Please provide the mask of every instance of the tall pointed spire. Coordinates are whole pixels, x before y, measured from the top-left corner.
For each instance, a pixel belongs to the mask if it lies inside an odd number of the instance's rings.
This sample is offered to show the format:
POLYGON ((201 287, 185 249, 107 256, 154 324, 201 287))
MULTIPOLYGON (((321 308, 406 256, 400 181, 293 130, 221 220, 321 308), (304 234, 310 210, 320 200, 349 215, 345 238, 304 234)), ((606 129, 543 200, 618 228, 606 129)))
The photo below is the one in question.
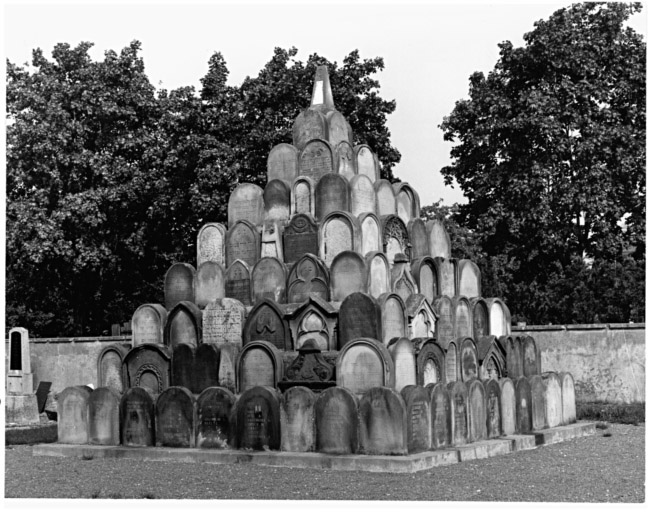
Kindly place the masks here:
POLYGON ((310 109, 316 109, 328 111, 331 110, 335 110, 335 107, 332 94, 327 66, 323 65, 317 67, 315 75, 310 109))

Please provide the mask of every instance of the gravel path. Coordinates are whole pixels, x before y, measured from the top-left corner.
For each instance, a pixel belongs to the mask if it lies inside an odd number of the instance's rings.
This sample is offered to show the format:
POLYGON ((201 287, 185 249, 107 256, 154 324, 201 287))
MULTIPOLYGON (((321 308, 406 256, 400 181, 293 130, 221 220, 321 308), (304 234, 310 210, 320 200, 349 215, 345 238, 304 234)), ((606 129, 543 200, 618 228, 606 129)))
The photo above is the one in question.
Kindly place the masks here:
POLYGON ((131 460, 86 460, 71 458, 32 456, 30 446, 13 446, 6 449, 5 493, 7 498, 142 498, 187 499, 330 500, 523 501, 550 502, 643 502, 645 474, 645 427, 614 424, 607 430, 598 430, 596 435, 536 449, 488 459, 466 462, 412 474, 390 474, 262 467, 243 464, 202 464, 155 462, 139 462, 131 460))

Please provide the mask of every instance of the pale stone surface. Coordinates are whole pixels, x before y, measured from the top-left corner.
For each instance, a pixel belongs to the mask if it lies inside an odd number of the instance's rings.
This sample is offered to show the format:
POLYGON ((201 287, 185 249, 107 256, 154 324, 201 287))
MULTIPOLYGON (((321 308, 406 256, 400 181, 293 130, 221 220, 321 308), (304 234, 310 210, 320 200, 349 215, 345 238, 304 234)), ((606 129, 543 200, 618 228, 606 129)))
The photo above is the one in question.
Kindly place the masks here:
POLYGON ((369 274, 368 283, 368 293, 375 298, 378 299, 382 294, 390 292, 390 272, 389 263, 385 255, 381 251, 366 253, 366 261, 369 274))
POLYGON ((401 392, 404 387, 416 384, 416 364, 412 342, 407 338, 400 338, 397 342, 388 347, 394 362, 395 374, 395 383, 394 388, 397 392, 401 392))
POLYGON ((338 386, 327 389, 320 393, 315 403, 315 418, 317 426, 317 451, 329 454, 353 454, 358 452, 359 444, 359 433, 358 400, 354 393, 343 387, 338 386))
POLYGON ((87 444, 89 439, 88 410, 88 400, 91 393, 90 389, 84 386, 73 386, 64 389, 58 396, 57 428, 58 434, 58 443, 67 444, 87 444))
POLYGON ((195 269, 192 265, 185 263, 174 263, 168 270, 165 276, 164 292, 165 298, 165 306, 168 311, 174 308, 180 301, 194 301, 194 290, 193 288, 195 269))
POLYGON ((273 257, 263 257, 257 262, 252 271, 251 278, 251 296, 254 303, 264 299, 270 299, 278 303, 286 303, 286 289, 287 275, 285 266, 280 259, 273 257))
POLYGON ((252 267, 260 259, 261 247, 260 234, 254 225, 247 221, 242 220, 233 224, 227 233, 225 253, 227 267, 230 267, 235 261, 240 260, 252 267))
POLYGON ((407 418, 404 400, 395 390, 385 387, 374 387, 364 393, 360 400, 359 407, 360 429, 360 453, 371 455, 402 455, 407 453, 407 418))
POLYGON ((212 261, 206 261, 201 264, 194 275, 194 303, 200 308, 205 308, 207 304, 214 300, 224 298, 225 294, 225 272, 223 266, 219 263, 212 261))
POLYGON ((316 450, 316 427, 314 406, 317 396, 308 388, 301 386, 295 386, 284 392, 280 404, 280 413, 281 437, 280 450, 290 452, 311 452, 316 450))
POLYGON ((285 181, 289 186, 298 175, 298 150, 290 144, 282 143, 273 147, 268 156, 267 163, 267 181, 278 179, 285 181))
POLYGON ((502 430, 505 435, 512 435, 517 432, 516 421, 516 399, 515 388, 513 382, 510 378, 502 378, 499 382, 501 390, 501 408, 502 430))
POLYGON ((206 261, 213 261, 225 266, 225 245, 226 229, 221 223, 206 223, 200 230, 197 236, 197 268, 206 261))
POLYGON ((100 387, 92 391, 88 400, 89 443, 97 445, 119 445, 120 441, 120 410, 119 406, 120 400, 118 393, 107 387, 100 387))
POLYGON ((575 392, 574 380, 571 374, 567 372, 562 372, 559 376, 561 381, 562 395, 562 423, 565 425, 576 422, 576 415, 575 392))
POLYGON ((562 391, 560 378, 555 372, 548 372, 542 375, 545 386, 545 412, 548 428, 553 428, 563 424, 562 411, 562 391))
POLYGON ((134 346, 146 343, 164 343, 164 330, 167 320, 167 311, 161 304, 145 304, 137 308, 133 315, 131 324, 132 328, 132 337, 134 346))
POLYGON ((292 216, 299 213, 311 215, 313 218, 315 215, 315 192, 316 184, 311 178, 304 176, 298 176, 293 182, 291 190, 291 214, 292 216))
POLYGON ((393 361, 386 347, 377 341, 368 339, 359 339, 350 342, 340 350, 336 364, 336 377, 338 386, 346 387, 355 394, 362 394, 373 387, 382 386, 393 388, 395 383, 395 375, 393 361))
MULTIPOLYGON (((323 176, 334 172, 334 158, 332 146, 325 140, 317 139, 313 139, 306 144, 299 157, 299 175, 310 177, 316 184, 323 176)), ((300 147, 295 141, 294 145, 300 147)))
POLYGON ((264 217, 264 207, 263 190, 257 185, 250 183, 239 183, 230 195, 228 203, 228 225, 229 231, 239 221, 244 220, 249 222, 255 226, 261 223, 264 217))
POLYGON ((330 270, 330 295, 332 301, 341 302, 352 293, 359 292, 365 293, 367 291, 368 277, 368 271, 365 260, 358 253, 347 250, 338 253, 332 260, 330 270))

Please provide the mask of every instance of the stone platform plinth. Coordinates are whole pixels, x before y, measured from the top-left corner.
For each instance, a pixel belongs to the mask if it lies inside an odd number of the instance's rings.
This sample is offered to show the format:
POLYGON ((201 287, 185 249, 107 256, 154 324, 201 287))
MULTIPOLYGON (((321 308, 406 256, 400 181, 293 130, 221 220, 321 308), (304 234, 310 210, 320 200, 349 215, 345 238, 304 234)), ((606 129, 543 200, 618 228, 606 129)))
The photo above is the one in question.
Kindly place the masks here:
POLYGON ((545 430, 526 435, 508 436, 498 439, 487 440, 452 448, 400 456, 342 455, 329 455, 320 453, 274 452, 250 452, 233 450, 189 449, 178 448, 103 446, 81 445, 47 444, 33 446, 33 456, 53 456, 97 458, 124 458, 148 461, 168 461, 223 464, 232 463, 247 463, 265 466, 356 471, 399 473, 411 473, 460 462, 497 456, 595 434, 595 422, 581 422, 545 430))

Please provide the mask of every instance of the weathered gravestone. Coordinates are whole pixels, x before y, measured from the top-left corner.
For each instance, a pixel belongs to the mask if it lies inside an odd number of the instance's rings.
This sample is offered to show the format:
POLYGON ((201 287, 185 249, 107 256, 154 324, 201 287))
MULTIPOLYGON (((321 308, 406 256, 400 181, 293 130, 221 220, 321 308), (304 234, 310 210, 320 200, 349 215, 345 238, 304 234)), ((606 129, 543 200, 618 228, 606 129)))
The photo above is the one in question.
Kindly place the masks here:
POLYGON ((449 383, 447 388, 450 400, 450 405, 451 445, 456 446, 466 444, 469 436, 468 413, 468 390, 464 383, 458 381, 449 383))
POLYGON ((236 362, 242 345, 237 345, 233 343, 227 343, 220 346, 220 356, 218 372, 218 385, 233 392, 237 391, 236 370, 236 362))
POLYGON ((420 293, 426 297, 431 304, 433 304, 435 299, 439 294, 438 287, 438 271, 435 260, 428 256, 417 259, 411 261, 411 272, 420 293))
POLYGON ((471 380, 479 377, 479 369, 476 345, 472 339, 472 338, 467 337, 465 338, 458 338, 458 342, 460 357, 461 377, 464 383, 471 380))
POLYGON ((338 174, 330 173, 323 176, 318 180, 315 192, 315 214, 317 221, 323 221, 327 215, 333 212, 350 212, 350 187, 347 179, 338 174))
POLYGON ((316 184, 324 176, 334 172, 334 156, 332 147, 327 141, 315 138, 309 141, 301 152, 299 158, 299 175, 310 177, 316 184))
POLYGON ((360 435, 360 452, 369 455, 402 455, 407 453, 407 418, 404 401, 398 392, 386 387, 375 387, 365 392, 359 401, 360 435))
POLYGON ((481 297, 481 273, 477 265, 469 259, 460 259, 458 262, 459 286, 459 295, 471 298, 481 297))
POLYGON ((73 386, 66 388, 59 394, 57 404, 57 423, 58 443, 63 444, 87 444, 89 440, 88 405, 88 401, 91 393, 90 389, 85 386, 73 386))
POLYGON ((462 381, 462 377, 460 364, 459 347, 456 341, 450 341, 445 350, 445 368, 446 382, 451 383, 457 381, 462 381))
POLYGON ((235 429, 235 419, 232 411, 236 401, 235 395, 227 389, 220 387, 207 387, 199 396, 196 403, 197 407, 196 446, 200 448, 233 449, 234 445, 235 429))
POLYGON ((507 375, 514 380, 522 376, 523 376, 521 346, 520 337, 504 336, 500 338, 501 343, 506 347, 506 363, 507 375))
POLYGON ((574 380, 571 374, 567 372, 560 372, 559 377, 561 382, 562 400, 562 424, 567 425, 576 422, 576 415, 575 392, 574 380))
POLYGON ((329 300, 330 296, 329 291, 329 272, 323 263, 313 254, 304 254, 295 264, 290 271, 287 283, 287 303, 301 303, 307 300, 313 295, 325 301, 329 300))
POLYGON ((532 428, 535 431, 548 428, 548 423, 546 413, 546 394, 545 383, 540 375, 535 375, 528 378, 531 389, 531 406, 532 428))
POLYGON ((476 298, 470 300, 471 309, 472 313, 471 313, 473 325, 473 333, 472 337, 477 340, 482 337, 489 335, 488 314, 488 310, 485 301, 481 298, 476 298))
POLYGON ((468 301, 465 297, 457 296, 452 299, 452 305, 454 309, 454 326, 455 338, 466 337, 471 337, 473 333, 472 330, 472 320, 470 311, 470 305, 468 301))
POLYGON ((487 425, 486 402, 486 392, 482 383, 477 379, 473 379, 465 383, 468 390, 468 442, 473 442, 485 439, 487 438, 487 425))
POLYGON ((416 364, 412 342, 407 338, 400 338, 388 347, 394 363, 395 375, 395 381, 394 388, 397 392, 401 392, 403 387, 416 384, 416 364))
POLYGON ((352 143, 353 137, 352 129, 349 123, 341 113, 335 110, 332 110, 326 113, 326 117, 328 124, 328 140, 332 146, 337 147, 342 142, 352 143))
POLYGON ((359 292, 354 292, 347 296, 343 301, 339 310, 338 341, 338 349, 340 350, 348 343, 359 338, 371 338, 377 340, 382 340, 382 313, 378 302, 371 296, 367 294, 359 292))
POLYGON ((386 215, 396 215, 396 203, 395 194, 393 188, 388 180, 380 179, 374 183, 374 187, 376 194, 376 211, 379 218, 386 215))
POLYGON ((311 296, 304 303, 299 306, 292 312, 288 312, 287 316, 295 350, 300 350, 303 345, 307 340, 312 339, 318 348, 323 351, 330 350, 336 350, 337 346, 337 331, 338 311, 329 303, 316 296, 311 296))
POLYGON ((388 260, 382 252, 377 251, 367 253, 365 257, 366 262, 366 266, 368 270, 368 281, 367 288, 370 295, 377 299, 383 294, 390 292, 390 268, 388 260))
POLYGON ((394 256, 394 263, 391 272, 391 288, 393 292, 397 294, 406 302, 411 295, 419 293, 418 292, 417 286, 410 271, 409 259, 405 254, 399 253, 394 256))
POLYGON ((518 432, 516 410, 516 395, 514 383, 510 378, 506 377, 499 380, 500 390, 500 406, 502 431, 504 435, 511 435, 518 432))
POLYGON ((399 183, 394 183, 393 186, 396 198, 397 215, 401 218, 407 226, 411 220, 418 217, 420 213, 420 202, 417 194, 413 188, 407 183, 401 182, 399 183))
POLYGON ((100 387, 92 391, 88 400, 89 443, 95 445, 119 445, 120 441, 120 410, 119 406, 120 400, 118 393, 107 387, 100 387))
POLYGON ((250 183, 240 183, 235 188, 229 197, 228 204, 228 225, 229 233, 238 221, 246 221, 255 226, 261 223, 264 217, 264 207, 263 190, 257 185, 250 183))
POLYGON ((297 262, 303 257, 308 254, 316 255, 319 249, 318 236, 318 228, 316 223, 310 215, 300 213, 293 216, 289 224, 284 230, 283 237, 285 263, 290 264, 297 262))
POLYGON ((430 402, 431 420, 432 430, 432 449, 439 449, 450 445, 452 428, 451 421, 451 411, 452 403, 448 392, 447 387, 444 383, 440 382, 431 386, 430 394, 431 395, 430 402))
POLYGON ((298 356, 286 366, 283 380, 278 383, 278 388, 282 391, 295 386, 302 386, 314 391, 319 392, 324 389, 336 385, 334 378, 334 365, 329 363, 321 354, 321 349, 314 337, 306 340, 301 345, 298 350, 298 356))
POLYGON ((530 433, 533 427, 532 410, 532 393, 531 386, 528 379, 525 377, 520 377, 515 380, 516 420, 516 432, 520 434, 530 433))
POLYGON ((395 372, 392 358, 387 348, 375 339, 361 338, 350 342, 340 349, 336 362, 336 378, 337 386, 345 387, 356 394, 362 394, 372 388, 381 386, 393 388, 395 384, 395 372))
POLYGON ((510 314, 505 304, 499 298, 487 298, 486 301, 489 312, 489 316, 490 334, 499 338, 502 336, 510 334, 510 314))
POLYGON ((246 320, 243 331, 243 345, 255 340, 263 340, 272 344, 281 350, 291 350, 291 340, 287 323, 284 318, 284 314, 277 303, 269 299, 264 299, 256 304, 250 312, 246 320))
POLYGON ((397 254, 403 254, 409 262, 411 258, 411 244, 405 223, 396 215, 386 215, 379 218, 382 224, 382 239, 383 249, 392 267, 397 254))
POLYGON ((429 242, 427 236, 426 226, 423 220, 418 217, 416 217, 409 220, 407 227, 412 247, 411 259, 414 260, 429 257, 429 242))
POLYGON ((481 379, 495 379, 497 380, 506 375, 506 363, 505 352, 500 342, 493 336, 483 336, 478 339, 476 344, 480 366, 479 373, 481 379))
POLYGON ((487 437, 490 439, 499 437, 502 435, 501 390, 500 385, 497 380, 493 379, 482 381, 486 394, 486 413, 487 437))
POLYGON ((124 357, 130 349, 130 345, 112 344, 101 351, 98 357, 97 364, 98 387, 109 387, 119 394, 123 393, 126 388, 125 383, 125 377, 122 370, 122 365, 124 357))
POLYGON ((430 396, 427 390, 422 386, 411 385, 404 387, 401 391, 401 395, 406 405, 407 423, 407 447, 409 453, 415 453, 429 450, 432 444, 432 436, 430 402, 430 396))
POLYGON ((318 452, 330 454, 353 454, 358 452, 359 446, 359 432, 358 399, 351 391, 343 387, 331 387, 319 394, 314 405, 316 425, 316 448, 318 452))
POLYGON ((194 383, 195 393, 199 393, 207 388, 219 385, 218 374, 220 359, 220 351, 218 347, 212 344, 203 343, 195 349, 195 357, 194 370, 195 368, 194 383))
POLYGON ((325 262, 326 266, 330 267, 337 255, 343 252, 350 251, 359 252, 361 245, 361 230, 358 219, 345 212, 333 212, 324 219, 321 224, 319 234, 319 258, 325 262))
MULTIPOLYGON (((327 138, 327 122, 323 113, 313 109, 306 109, 298 115, 293 124, 293 144, 299 151, 304 149, 310 140, 317 139, 323 139, 327 138)), ((302 174, 302 170, 299 166, 299 174, 302 174)))
POLYGON ((445 259, 449 259, 451 256, 451 244, 449 235, 442 221, 437 219, 429 220, 426 225, 427 229, 430 250, 429 251, 429 255, 434 258, 439 257, 445 259))
POLYGON ((548 428, 553 428, 563 424, 562 413, 562 391, 560 378, 555 372, 545 372, 542 376, 545 388, 545 414, 548 428))
POLYGON ((437 340, 442 347, 446 348, 448 343, 454 339, 454 311, 451 299, 446 296, 440 296, 434 300, 434 309, 437 314, 438 318, 436 325, 437 329, 436 336, 437 340))
POLYGON ((336 172, 350 181, 357 173, 356 165, 353 147, 351 144, 346 141, 340 141, 335 148, 335 162, 336 172))
POLYGON ((279 303, 286 303, 286 289, 287 275, 286 268, 282 261, 274 257, 263 257, 255 265, 251 273, 251 296, 254 303, 264 299, 269 299, 279 303))
POLYGON ((171 376, 171 358, 172 352, 170 348, 164 345, 154 344, 142 344, 131 349, 125 356, 123 360, 123 373, 126 377, 126 387, 142 387, 155 397, 165 389, 170 386, 171 376))
POLYGON ((373 182, 379 179, 379 174, 375 157, 371 149, 368 145, 362 144, 354 147, 354 150, 356 162, 356 166, 358 175, 365 175, 373 182))
POLYGON ((225 266, 225 247, 226 229, 222 224, 213 222, 203 225, 197 236, 197 263, 198 268, 203 263, 207 261, 212 261, 225 266))
POLYGON ((196 405, 192 395, 186 388, 173 386, 166 389, 158 396, 155 405, 156 419, 155 423, 156 433, 156 446, 180 447, 189 448, 195 446, 196 405))
POLYGON ((316 184, 311 178, 304 176, 299 176, 293 181, 291 189, 291 203, 290 207, 292 216, 298 214, 302 214, 309 215, 313 218, 315 215, 315 192, 316 184))
POLYGON ((435 259, 439 273, 438 278, 440 295, 451 297, 457 296, 457 259, 435 257, 435 259))
POLYGON ((283 247, 283 226, 284 222, 273 220, 268 220, 263 223, 261 227, 261 244, 260 257, 276 257, 282 261, 284 260, 283 247))
POLYGON ((281 437, 280 450, 290 452, 313 452, 316 448, 316 427, 314 406, 317 396, 308 388, 301 386, 296 386, 288 389, 282 396, 280 403, 280 425, 281 437))
POLYGON ((409 329, 409 338, 430 338, 435 336, 436 332, 436 315, 431 305, 424 295, 414 293, 409 295, 406 301, 406 306, 409 329))
POLYGON ((278 179, 283 181, 290 186, 293 181, 298 175, 298 158, 299 152, 292 144, 282 143, 273 147, 268 155, 267 164, 267 182, 278 179))
POLYGON ((245 306, 251 305, 250 286, 251 275, 249 265, 241 260, 236 260, 227 269, 225 277, 225 297, 234 299, 240 302, 245 306))
POLYGON ((256 386, 244 391, 235 405, 236 425, 236 444, 239 449, 260 450, 278 450, 280 446, 280 395, 273 387, 261 386, 256 386))
POLYGON ((161 304, 144 304, 137 308, 132 317, 131 325, 132 329, 132 337, 134 346, 146 343, 164 343, 164 330, 168 316, 167 311, 161 304))
POLYGON ((211 301, 224 298, 225 294, 225 282, 224 269, 220 263, 210 261, 206 261, 199 266, 194 277, 194 303, 201 309, 205 308, 211 301))
POLYGON ((185 343, 196 346, 202 342, 202 312, 194 303, 187 301, 180 302, 170 311, 164 333, 165 345, 172 347, 179 343, 185 343))
POLYGON ((377 299, 381 309, 382 327, 382 336, 381 340, 386 347, 391 339, 405 337, 408 333, 408 324, 406 306, 404 302, 400 296, 394 293, 387 293, 382 295, 377 299))
POLYGON ((184 263, 174 263, 168 270, 165 276, 164 290, 165 302, 165 306, 168 311, 174 308, 179 302, 186 301, 190 302, 194 301, 194 291, 193 286, 195 270, 192 265, 184 263))
POLYGON ((367 293, 368 275, 368 270, 364 258, 354 251, 347 251, 339 252, 332 261, 330 267, 330 296, 332 301, 338 302, 342 301, 352 294, 357 292, 362 293, 367 293))
POLYGON ((541 373, 540 352, 533 338, 527 335, 521 338, 522 350, 522 356, 523 360, 522 365, 522 371, 524 376, 527 377, 541 373))
POLYGON ((382 247, 380 235, 380 223, 377 217, 372 213, 361 213, 358 218, 361 228, 361 255, 367 255, 370 253, 375 253, 381 251, 382 247))
POLYGON ((356 217, 364 213, 376 213, 376 195, 372 180, 367 176, 362 174, 353 177, 350 181, 350 186, 349 190, 350 194, 350 212, 356 217))
POLYGON ((226 235, 226 244, 225 251, 227 268, 239 259, 251 267, 260 259, 261 247, 260 234, 254 225, 249 222, 244 220, 240 220, 232 225, 226 235))
POLYGON ((253 341, 246 344, 238 356, 236 363, 237 389, 242 392, 257 386, 262 386, 275 387, 277 382, 281 380, 283 373, 283 365, 281 353, 273 344, 263 341, 253 341))
POLYGON ((418 340, 420 348, 418 352, 416 360, 417 376, 417 383, 422 386, 426 386, 433 383, 446 382, 445 367, 445 354, 441 347, 436 342, 434 338, 423 338, 418 340))
POLYGON ((242 346, 242 331, 245 320, 245 310, 244 305, 240 301, 230 298, 215 299, 207 305, 202 315, 202 321, 203 343, 220 345, 226 343, 231 343, 242 346))
POLYGON ((138 387, 132 387, 127 390, 120 400, 120 441, 123 446, 154 446, 155 442, 155 416, 154 403, 152 397, 144 388, 138 387))

